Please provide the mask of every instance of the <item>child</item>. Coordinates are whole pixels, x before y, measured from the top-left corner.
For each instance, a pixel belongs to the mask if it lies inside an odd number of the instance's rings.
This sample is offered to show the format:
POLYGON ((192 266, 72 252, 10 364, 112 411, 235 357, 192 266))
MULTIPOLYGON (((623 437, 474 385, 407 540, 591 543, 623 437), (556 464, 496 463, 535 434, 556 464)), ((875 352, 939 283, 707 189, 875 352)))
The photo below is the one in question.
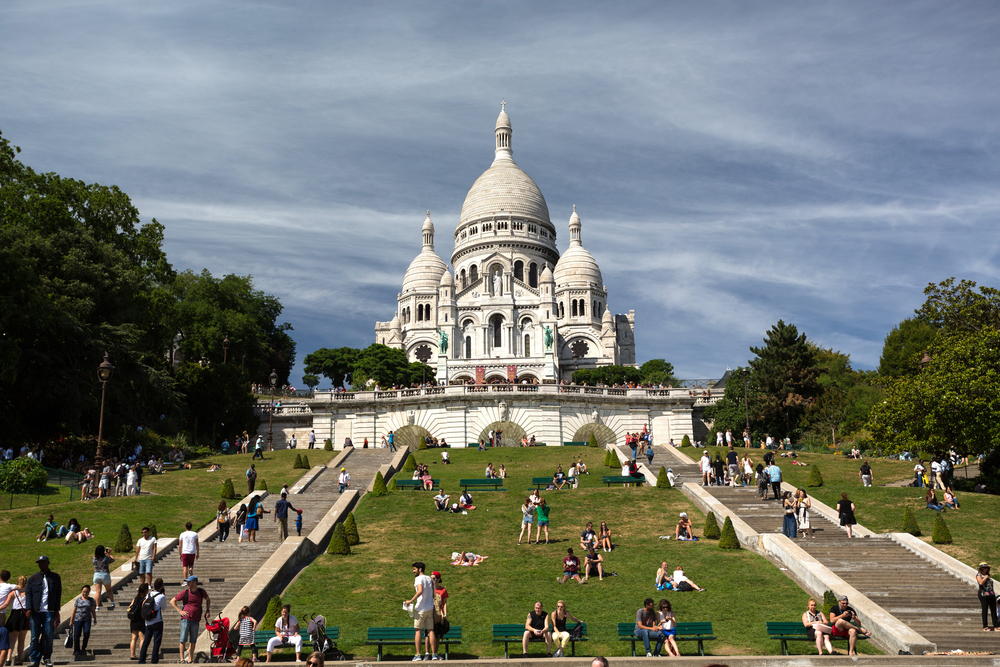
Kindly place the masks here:
POLYGON ((256 662, 258 657, 254 637, 254 633, 257 626, 257 622, 250 614, 250 608, 246 605, 239 611, 238 628, 239 633, 237 658, 242 658, 244 647, 249 646, 254 661, 256 662))
POLYGON ((295 526, 298 536, 301 536, 302 522, 303 522, 302 515, 302 511, 297 509, 297 515, 295 521, 295 526))

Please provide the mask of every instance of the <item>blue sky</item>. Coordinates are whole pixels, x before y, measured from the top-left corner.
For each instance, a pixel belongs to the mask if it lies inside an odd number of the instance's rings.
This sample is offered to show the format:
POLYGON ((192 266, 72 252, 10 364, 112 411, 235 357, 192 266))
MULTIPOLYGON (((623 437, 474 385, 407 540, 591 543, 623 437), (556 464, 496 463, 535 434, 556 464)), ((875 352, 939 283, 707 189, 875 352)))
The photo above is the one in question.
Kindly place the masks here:
POLYGON ((404 271, 420 248, 420 227, 429 208, 437 229, 437 253, 447 261, 464 194, 493 158, 493 126, 503 98, 512 120, 514 159, 542 188, 564 251, 573 203, 583 219, 583 242, 601 265, 613 312, 636 311, 638 361, 666 357, 684 378, 710 378, 745 362, 770 326, 782 318, 820 344, 849 353, 859 369, 876 367, 886 333, 921 304, 925 285, 954 275, 997 286, 1000 233, 1000 85, 1000 6, 991 2, 792 2, 604 3, 64 2, 5 0, 0 8, 0 129, 35 169, 123 188, 147 220, 154 217, 166 226, 166 249, 175 268, 254 275, 256 286, 281 298, 299 350, 292 384, 300 384, 302 357, 320 347, 365 346, 374 341, 373 322, 391 318, 404 271))

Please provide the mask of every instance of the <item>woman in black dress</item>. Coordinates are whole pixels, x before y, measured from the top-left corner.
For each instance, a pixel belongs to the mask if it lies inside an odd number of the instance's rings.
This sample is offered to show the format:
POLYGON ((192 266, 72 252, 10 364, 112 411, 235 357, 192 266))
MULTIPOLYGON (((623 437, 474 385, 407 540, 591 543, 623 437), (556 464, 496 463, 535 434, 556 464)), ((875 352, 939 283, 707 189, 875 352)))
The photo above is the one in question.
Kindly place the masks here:
POLYGON ((129 618, 129 627, 131 635, 130 648, 130 659, 134 660, 138 660, 136 649, 141 647, 144 638, 145 628, 145 621, 142 617, 141 612, 141 606, 147 595, 149 590, 149 585, 145 583, 141 583, 138 588, 135 596, 128 608, 129 618))
POLYGON ((852 538, 852 527, 857 523, 854 516, 855 506, 847 497, 846 492, 841 494, 841 499, 837 505, 838 512, 840 519, 840 525, 846 528, 848 538, 852 538))

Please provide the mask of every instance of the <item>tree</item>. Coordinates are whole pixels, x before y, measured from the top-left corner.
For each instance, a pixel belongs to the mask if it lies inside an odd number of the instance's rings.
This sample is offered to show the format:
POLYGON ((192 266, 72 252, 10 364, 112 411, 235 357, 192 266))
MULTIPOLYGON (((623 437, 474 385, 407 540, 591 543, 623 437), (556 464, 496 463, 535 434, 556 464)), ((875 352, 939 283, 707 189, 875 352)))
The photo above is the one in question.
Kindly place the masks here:
POLYGON ((259 491, 268 491, 268 488, 266 480, 262 479, 257 482, 256 489, 259 491))
POLYGON ((320 384, 320 379, 316 375, 307 373, 303 377, 303 383, 311 389, 313 389, 320 384))
POLYGON ((416 462, 412 452, 407 455, 402 469, 410 473, 416 469, 416 462))
POLYGON ((919 370, 919 362, 938 332, 937 328, 923 320, 916 318, 908 318, 892 329, 885 339, 878 369, 878 374, 883 377, 899 377, 917 374, 919 370))
POLYGON ((415 362, 410 364, 404 351, 378 344, 373 344, 358 353, 352 367, 351 385, 357 389, 369 388, 369 384, 385 388, 396 386, 406 386, 420 383, 424 377, 433 380, 434 372, 429 366, 415 362))
POLYGON ((114 553, 130 553, 134 548, 134 544, 133 539, 127 524, 123 524, 121 528, 113 549, 114 553))
POLYGON ((350 512, 344 522, 344 529, 348 544, 352 546, 359 544, 360 540, 354 513, 350 512))
POLYGON ((351 555, 350 545, 348 543, 343 523, 340 522, 335 525, 334 531, 327 549, 327 554, 340 555, 351 555))
POLYGON ((910 534, 918 537, 922 534, 913 512, 909 507, 905 507, 904 512, 903 523, 901 532, 910 534))
POLYGON ((681 445, 682 447, 691 446, 691 441, 688 435, 684 434, 682 438, 681 445))
POLYGON ((756 390, 750 406, 763 431, 781 438, 797 434, 800 419, 821 392, 813 350, 807 342, 805 334, 799 334, 796 326, 779 321, 768 332, 763 347, 749 348, 758 357, 750 361, 752 385, 756 390))
POLYGON ((333 451, 332 439, 328 438, 324 440, 324 451, 333 451))
POLYGON ((868 425, 876 442, 888 452, 896 452, 921 450, 942 454, 952 447, 964 454, 986 453, 1000 445, 1000 433, 995 427, 1000 415, 1000 375, 996 371, 1000 366, 1000 332, 990 327, 976 331, 938 334, 928 350, 929 360, 919 374, 884 380, 885 400, 873 407, 868 425))
POLYGON ((297 453, 295 460, 292 467, 294 469, 299 469, 303 468, 303 466, 301 454, 297 453))
POLYGON ((30 457, 22 457, 0 464, 0 491, 7 493, 27 493, 44 489, 47 483, 48 476, 42 464, 30 457))
POLYGON ((731 517, 727 516, 722 529, 719 541, 719 548, 730 550, 738 550, 742 548, 735 532, 731 517))
POLYGON ((642 382, 642 374, 639 369, 629 366, 608 365, 592 369, 581 370, 573 372, 573 382, 577 384, 598 385, 608 385, 638 383, 642 382))
POLYGON ((596 435, 592 433, 589 440, 588 446, 592 448, 596 448, 599 447, 596 437, 596 435))
POLYGON ((302 459, 302 465, 303 469, 309 470, 312 467, 307 454, 303 454, 302 459))
POLYGON ((380 497, 388 495, 388 491, 383 477, 380 471, 377 470, 372 490, 369 494, 374 497, 380 497))
POLYGON ((945 522, 941 513, 937 513, 934 520, 934 524, 932 532, 932 542, 935 544, 952 544, 953 540, 949 530, 945 522))
POLYGON ((352 383, 354 365, 359 355, 359 350, 347 347, 335 348, 337 349, 322 348, 304 357, 305 371, 310 374, 326 376, 332 382, 334 387, 342 388, 352 383))
POLYGON ((665 468, 661 466, 658 471, 657 478, 656 487, 669 489, 671 487, 667 473, 665 468))
POLYGON ((221 499, 230 500, 237 498, 234 487, 233 482, 231 478, 227 478, 223 484, 220 494, 221 499))
POLYGON ((268 603, 264 617, 261 622, 262 627, 273 627, 280 615, 283 604, 281 596, 274 595, 268 603))
POLYGON ((721 535, 721 532, 714 513, 710 511, 706 516, 706 522, 703 531, 703 537, 707 539, 720 539, 721 535))
POLYGON ((962 279, 957 285, 953 277, 936 284, 931 283, 925 288, 926 302, 915 312, 922 320, 948 334, 983 332, 985 328, 1000 329, 1000 290, 983 286, 976 292, 977 282, 962 279))
POLYGON ((824 482, 820 470, 818 466, 814 465, 811 468, 807 483, 807 487, 814 488, 822 487, 824 482))
POLYGON ((676 387, 680 385, 680 381, 674 374, 674 369, 672 364, 662 359, 653 359, 646 362, 640 366, 641 382, 651 384, 671 385, 676 387))

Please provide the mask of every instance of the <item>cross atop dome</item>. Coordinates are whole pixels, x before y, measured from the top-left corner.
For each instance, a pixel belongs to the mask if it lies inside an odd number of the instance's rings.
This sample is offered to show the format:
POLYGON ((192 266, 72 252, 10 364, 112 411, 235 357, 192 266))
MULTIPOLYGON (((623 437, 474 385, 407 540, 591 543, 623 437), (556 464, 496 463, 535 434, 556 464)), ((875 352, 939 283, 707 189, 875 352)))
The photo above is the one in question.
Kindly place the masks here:
POLYGON ((503 113, 505 110, 505 102, 503 99, 501 102, 502 110, 503 113))

